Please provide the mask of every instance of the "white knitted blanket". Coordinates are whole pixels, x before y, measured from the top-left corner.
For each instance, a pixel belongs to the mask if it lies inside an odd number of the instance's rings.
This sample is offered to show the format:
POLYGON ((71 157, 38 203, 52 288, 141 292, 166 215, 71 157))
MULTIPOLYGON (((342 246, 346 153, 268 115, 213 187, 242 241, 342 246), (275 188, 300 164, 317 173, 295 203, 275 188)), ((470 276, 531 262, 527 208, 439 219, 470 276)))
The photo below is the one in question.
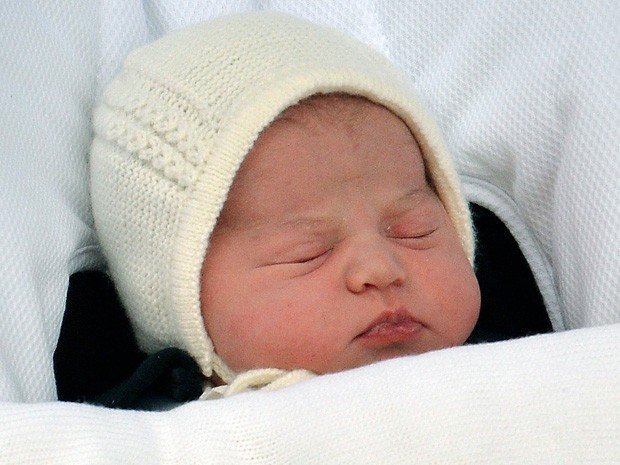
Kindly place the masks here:
POLYGON ((405 2, 372 0, 319 2, 297 1, 240 1, 106 0, 83 2, 6 0, 0 5, 0 387, 0 463, 463 463, 620 463, 620 324, 620 275, 620 7, 617 1, 463 1, 405 2), (403 68, 438 120, 454 153, 469 198, 494 211, 511 229, 533 269, 556 331, 591 328, 478 347, 465 347, 387 362, 336 375, 321 377, 277 392, 245 394, 223 400, 194 403, 166 413, 120 412, 55 402, 52 357, 60 327, 69 274, 101 265, 89 211, 86 158, 90 141, 90 113, 99 92, 130 50, 185 24, 234 11, 274 8, 333 25, 379 49, 403 68))

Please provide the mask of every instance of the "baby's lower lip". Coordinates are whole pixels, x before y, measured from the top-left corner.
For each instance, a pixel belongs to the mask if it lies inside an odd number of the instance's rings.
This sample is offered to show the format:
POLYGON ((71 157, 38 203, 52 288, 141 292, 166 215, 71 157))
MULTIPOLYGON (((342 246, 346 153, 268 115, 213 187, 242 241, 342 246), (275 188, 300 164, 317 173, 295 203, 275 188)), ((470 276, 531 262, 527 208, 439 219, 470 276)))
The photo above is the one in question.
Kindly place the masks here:
POLYGON ((424 326, 422 324, 410 318, 400 318, 402 319, 381 322, 375 325, 355 338, 358 341, 365 347, 370 348, 379 348, 390 344, 406 342, 416 337, 424 326))

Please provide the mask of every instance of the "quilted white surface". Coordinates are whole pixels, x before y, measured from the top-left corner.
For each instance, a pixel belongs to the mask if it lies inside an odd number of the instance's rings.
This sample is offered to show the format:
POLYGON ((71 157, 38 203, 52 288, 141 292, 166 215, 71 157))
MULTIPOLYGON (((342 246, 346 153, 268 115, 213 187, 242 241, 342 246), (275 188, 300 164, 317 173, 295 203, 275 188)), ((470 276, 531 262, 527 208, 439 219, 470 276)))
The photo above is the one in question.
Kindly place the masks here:
POLYGON ((86 164, 90 133, 89 115, 98 92, 117 70, 128 51, 184 24, 233 11, 268 8, 287 11, 341 28, 384 52, 403 68, 438 119, 452 147, 470 199, 493 209, 511 228, 535 272, 556 330, 620 322, 620 55, 620 8, 617 2, 472 1, 403 2, 374 0, 318 2, 294 1, 136 1, 118 0, 79 2, 69 7, 60 0, 43 2, 9 1, 0 4, 0 233, 0 397, 7 400, 42 400, 55 398, 51 360, 60 325, 69 274, 81 268, 99 266, 87 195, 86 164))

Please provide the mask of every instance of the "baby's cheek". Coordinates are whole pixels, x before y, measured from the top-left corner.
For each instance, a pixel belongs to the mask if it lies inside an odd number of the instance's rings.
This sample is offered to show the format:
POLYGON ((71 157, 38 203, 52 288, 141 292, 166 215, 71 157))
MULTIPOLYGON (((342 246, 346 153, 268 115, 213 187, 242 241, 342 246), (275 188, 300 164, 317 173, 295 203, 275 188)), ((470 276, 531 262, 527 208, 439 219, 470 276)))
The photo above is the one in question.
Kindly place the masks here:
POLYGON ((236 371, 242 371, 248 369, 248 364, 251 359, 251 340, 255 337, 256 329, 255 317, 250 313, 243 313, 232 311, 228 308, 218 307, 210 307, 210 318, 205 319, 205 325, 207 332, 213 343, 215 351, 224 361, 229 367, 236 371), (213 314, 217 311, 217 315, 213 314))
POLYGON ((225 329, 219 332, 218 337, 213 336, 214 344, 219 355, 236 371, 242 371, 254 368, 274 367, 275 356, 282 351, 287 343, 288 338, 285 331, 289 323, 287 318, 275 312, 270 308, 262 308, 246 307, 245 311, 230 315, 225 329))
POLYGON ((243 337, 247 342, 244 359, 246 368, 260 368, 271 367, 288 369, 304 368, 319 372, 325 359, 331 357, 332 343, 328 329, 323 327, 317 317, 316 310, 283 304, 269 308, 264 308, 260 311, 247 316, 246 320, 236 323, 243 327, 243 337))
POLYGON ((435 327, 443 336, 446 346, 460 345, 467 340, 478 319, 480 306, 480 290, 475 274, 467 258, 459 244, 455 241, 438 250, 426 269, 426 273, 423 277, 428 293, 433 302, 431 307, 436 309, 433 315, 429 316, 431 322, 435 321, 435 327))
POLYGON ((462 280, 458 289, 456 302, 458 302, 458 306, 455 310, 459 317, 455 319, 459 324, 454 330, 457 345, 463 344, 471 334, 479 316, 481 302, 481 298, 479 285, 473 270, 467 272, 463 275, 462 280))

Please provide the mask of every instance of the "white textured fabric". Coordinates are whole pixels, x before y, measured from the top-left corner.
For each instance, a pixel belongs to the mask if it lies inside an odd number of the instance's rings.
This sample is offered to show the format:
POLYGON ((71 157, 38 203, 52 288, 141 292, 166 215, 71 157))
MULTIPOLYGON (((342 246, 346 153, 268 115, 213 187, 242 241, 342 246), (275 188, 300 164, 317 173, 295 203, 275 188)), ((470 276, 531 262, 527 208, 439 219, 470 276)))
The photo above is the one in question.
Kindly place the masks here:
POLYGON ((535 465, 546 464, 579 465, 617 465, 620 461, 620 360, 617 355, 618 325, 541 336, 485 346, 471 346, 394 360, 335 375, 324 376, 274 392, 251 392, 220 400, 198 401, 164 413, 115 411, 74 404, 46 403, 26 405, 0 404, 0 462, 4 465, 43 464, 47 465, 98 464, 217 464, 256 465, 293 464, 308 465, 407 464, 535 465))
POLYGON ((92 33, 99 27, 96 5, 79 4, 69 14, 60 2, 33 3, 1 2, 0 10, 0 256, 0 397, 9 400, 33 401, 55 398, 52 358, 61 323, 69 275, 82 268, 95 265, 94 240, 86 180, 87 172, 85 161, 91 138, 90 109, 96 82, 98 37, 92 33))
POLYGON ((92 210, 98 237, 112 276, 142 349, 149 353, 175 346, 187 351, 196 360, 207 378, 215 374, 228 384, 236 375, 215 352, 203 321, 200 306, 201 272, 209 239, 238 168, 261 133, 289 106, 318 93, 343 92, 363 96, 390 109, 407 124, 417 140, 429 175, 469 259, 473 265, 473 237, 471 219, 458 176, 439 129, 408 84, 406 76, 379 53, 335 29, 276 12, 256 12, 219 17, 172 33, 130 54, 120 74, 107 87, 93 118, 95 131, 90 160, 92 210))
POLYGON ((165 414, 122 412, 58 403, 30 405, 20 403, 55 399, 51 359, 60 325, 69 273, 98 264, 89 212, 85 162, 90 139, 89 118, 95 95, 108 81, 130 50, 180 26, 235 10, 280 9, 335 26, 378 48, 403 68, 438 119, 454 152, 470 198, 490 208, 507 222, 534 270, 556 330, 608 324, 620 321, 620 27, 620 8, 616 1, 474 1, 396 2, 375 0, 318 2, 126 1, 76 2, 0 1, 0 8, 0 398, 8 402, 0 407, 0 463, 238 463, 348 463, 620 463, 618 432, 620 328, 616 325, 500 344, 458 349, 390 362, 308 382, 274 393, 260 393, 189 405, 165 414))

